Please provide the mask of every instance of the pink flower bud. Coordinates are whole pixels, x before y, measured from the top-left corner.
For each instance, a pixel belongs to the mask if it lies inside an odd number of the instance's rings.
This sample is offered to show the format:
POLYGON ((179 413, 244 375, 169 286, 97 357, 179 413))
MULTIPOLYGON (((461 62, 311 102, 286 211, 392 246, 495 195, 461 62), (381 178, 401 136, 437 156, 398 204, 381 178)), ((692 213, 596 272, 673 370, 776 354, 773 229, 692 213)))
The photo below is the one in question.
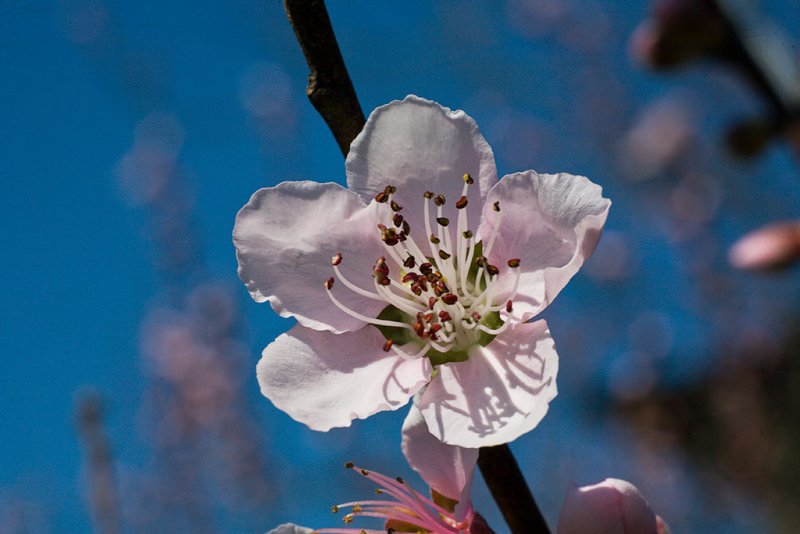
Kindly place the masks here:
POLYGON ((623 480, 609 478, 597 484, 579 487, 573 483, 567 491, 559 518, 557 534, 665 534, 670 531, 664 522, 658 518, 635 486, 623 480))
POLYGON ((729 260, 732 265, 741 269, 754 270, 775 270, 789 265, 800 260, 800 222, 795 221, 772 224, 747 234, 733 245, 729 252, 729 260))

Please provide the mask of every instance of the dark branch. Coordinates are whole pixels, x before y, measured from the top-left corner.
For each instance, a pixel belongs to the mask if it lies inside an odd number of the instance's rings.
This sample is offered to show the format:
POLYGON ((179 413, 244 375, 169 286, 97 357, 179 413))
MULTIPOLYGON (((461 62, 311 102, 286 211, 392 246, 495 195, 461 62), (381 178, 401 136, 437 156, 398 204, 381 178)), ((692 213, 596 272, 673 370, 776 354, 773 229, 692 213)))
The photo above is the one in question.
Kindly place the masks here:
POLYGON ((110 447, 103 424, 103 406, 102 399, 96 393, 86 393, 79 398, 76 411, 76 420, 85 451, 86 458, 84 467, 89 491, 89 499, 95 528, 95 532, 102 534, 116 534, 122 531, 119 509, 119 504, 114 476, 113 461, 110 447))
POLYGON ((294 30, 310 69, 309 80, 306 92, 311 102, 326 122, 333 134, 342 152, 346 156, 352 141, 365 125, 365 118, 339 49, 324 2, 320 0, 284 0, 284 6, 290 22, 294 30))
POLYGON ((550 530, 547 525, 510 449, 506 444, 493 447, 485 447, 480 449, 478 464, 482 475, 493 497, 504 516, 512 534, 549 534, 550 530))

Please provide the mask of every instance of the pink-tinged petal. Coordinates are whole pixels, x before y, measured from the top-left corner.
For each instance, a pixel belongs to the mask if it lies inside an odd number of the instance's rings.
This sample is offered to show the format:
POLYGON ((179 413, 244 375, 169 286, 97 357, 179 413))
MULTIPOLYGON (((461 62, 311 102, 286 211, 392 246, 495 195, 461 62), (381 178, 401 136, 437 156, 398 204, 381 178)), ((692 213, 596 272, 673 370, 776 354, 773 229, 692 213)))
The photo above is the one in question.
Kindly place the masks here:
MULTIPOLYGON (((384 253, 375 222, 374 206, 366 206, 357 195, 336 184, 302 181, 284 183, 257 191, 237 215, 233 236, 239 267, 239 276, 257 302, 269 301, 275 311, 284 317, 293 316, 304 326, 318 330, 329 330, 337 333, 359 329, 366 324, 334 307, 323 286, 324 281, 334 275, 330 258, 340 252, 344 259, 339 268, 350 281, 365 289, 373 288, 372 267, 376 259, 384 253)), ((336 283, 333 292, 343 304, 373 318, 386 306, 385 302, 364 297, 336 283)))
POLYGON ((456 218, 454 204, 461 196, 464 173, 471 173, 475 183, 470 187, 470 202, 466 208, 473 232, 480 220, 482 200, 497 182, 497 172, 492 151, 480 132, 474 120, 461 110, 453 111, 432 101, 410 95, 401 101, 395 101, 375 109, 369 117, 364 128, 352 143, 346 161, 348 187, 368 201, 390 184, 397 187, 396 201, 405 208, 402 213, 412 227, 412 236, 425 235, 423 219, 423 193, 428 190, 446 196, 448 217, 456 218))
POLYGON ((433 369, 426 358, 404 359, 392 351, 383 352, 384 339, 377 329, 370 326, 357 331, 340 334, 314 330, 297 325, 265 348, 257 367, 257 375, 262 394, 294 419, 317 431, 327 431, 335 427, 348 427, 353 419, 368 417, 380 411, 400 409, 429 379, 433 369))
POLYGON ((268 534, 312 534, 313 530, 312 529, 288 523, 278 526, 267 533, 268 534))
POLYGON ((428 485, 442 495, 458 502, 455 514, 456 520, 463 520, 470 508, 470 491, 475 467, 478 457, 478 449, 454 446, 443 443, 429 432, 427 423, 417 407, 413 404, 405 420, 402 431, 402 450, 409 464, 423 479, 428 485))
POLYGON ((513 300, 513 317, 519 321, 525 321, 535 316, 552 301, 595 249, 607 217, 610 201, 602 196, 602 188, 584 177, 562 173, 554 175, 526 171, 505 176, 489 193, 479 234, 487 247, 496 225, 497 231, 488 259, 499 268, 498 294, 506 294, 513 289, 516 274, 506 263, 511 259, 520 259, 518 292, 513 300), (499 201, 500 212, 495 211, 494 204, 499 201))
POLYGON ((626 481, 610 478, 596 484, 580 487, 574 484, 567 491, 558 521, 557 534, 657 534, 659 530, 656 515, 636 487, 626 481))
POLYGON ((558 357, 545 320, 510 326, 485 347, 477 346, 471 349, 468 360, 458 363, 450 363, 438 367, 438 373, 416 402, 434 436, 448 444, 474 448, 497 445, 510 442, 534 428, 546 414, 550 401, 557 395, 556 378, 558 367, 558 357))

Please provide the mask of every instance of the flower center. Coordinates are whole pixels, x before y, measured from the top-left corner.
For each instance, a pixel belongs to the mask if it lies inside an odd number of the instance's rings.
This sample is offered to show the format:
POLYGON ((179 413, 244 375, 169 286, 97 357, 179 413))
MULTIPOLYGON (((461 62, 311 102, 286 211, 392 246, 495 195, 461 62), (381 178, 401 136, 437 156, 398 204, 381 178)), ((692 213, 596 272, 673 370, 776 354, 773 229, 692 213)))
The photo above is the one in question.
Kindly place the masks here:
POLYGON ((343 276, 339 266, 345 259, 338 253, 331 260, 335 276, 328 279, 324 285, 332 302, 344 312, 379 328, 386 339, 383 350, 393 350, 406 358, 429 357, 434 364, 466 360, 469 347, 477 344, 486 345, 509 325, 500 319, 500 310, 505 309, 510 312, 519 281, 519 259, 508 259, 508 265, 516 273, 514 287, 508 300, 497 302, 503 296, 497 294, 499 269, 486 260, 493 246, 502 217, 499 201, 494 203, 493 209, 498 212, 485 246, 470 228, 467 213, 468 197, 473 178, 465 173, 462 195, 455 203, 455 225, 445 214, 446 198, 441 194, 425 191, 423 198, 425 237, 430 244, 430 256, 426 255, 412 236, 412 228, 402 214, 403 207, 394 200, 396 187, 388 186, 374 198, 379 204, 377 229, 387 254, 377 259, 372 272, 374 291, 361 288, 343 276), (386 306, 377 318, 366 317, 342 304, 334 295, 332 289, 337 279, 347 288, 365 297, 385 302, 386 306), (413 347, 413 352, 406 351, 408 346, 413 347))

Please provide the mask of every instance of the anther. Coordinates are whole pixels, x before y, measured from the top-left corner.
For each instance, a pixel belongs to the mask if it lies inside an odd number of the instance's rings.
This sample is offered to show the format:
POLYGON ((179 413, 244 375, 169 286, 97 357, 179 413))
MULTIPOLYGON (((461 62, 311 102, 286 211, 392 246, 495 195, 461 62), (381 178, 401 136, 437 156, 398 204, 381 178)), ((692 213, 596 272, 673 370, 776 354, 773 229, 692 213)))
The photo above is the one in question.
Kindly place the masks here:
POLYGON ((352 506, 352 510, 354 513, 358 513, 363 511, 362 505, 356 504, 352 506))
POLYGON ((437 223, 443 227, 447 227, 449 224, 449 219, 445 217, 437 217, 436 219, 437 223))
POLYGON ((416 334, 421 337, 424 333, 424 326, 422 322, 420 321, 416 321, 413 326, 413 328, 416 334))
POLYGON ((450 258, 451 256, 452 255, 443 250, 439 250, 439 257, 444 260, 446 260, 450 258))
POLYGON ((331 258, 331 263, 333 266, 337 266, 341 263, 343 258, 342 257, 341 253, 338 253, 331 258))
POLYGON ((380 276, 379 278, 378 276, 378 281, 379 285, 385 286, 389 286, 391 284, 391 280, 386 276, 380 276))
POLYGON ((384 203, 388 201, 389 195, 384 191, 385 192, 380 192, 375 196, 375 200, 379 203, 384 203))
POLYGON ((340 509, 338 505, 333 505, 331 508, 332 513, 336 514, 337 513, 338 513, 340 509))
POLYGON ((331 277, 324 282, 324 286, 327 290, 331 290, 334 284, 334 279, 335 278, 331 277))
POLYGON ((424 198, 429 200, 433 198, 434 197, 434 193, 430 191, 427 191, 423 193, 424 198))
POLYGON ((350 469, 354 468, 354 463, 350 461, 349 461, 345 463, 345 467, 346 469, 350 469))
POLYGON ((433 272, 432 265, 431 263, 427 262, 423 263, 419 266, 419 268, 420 272, 425 275, 429 275, 433 272))
POLYGON ((471 317, 475 322, 479 322, 481 319, 481 315, 477 311, 473 311, 471 315, 471 317))
POLYGON ((468 200, 466 196, 462 196, 456 203, 455 205, 457 209, 461 209, 465 208, 468 204, 468 200))
POLYGON ((394 212, 398 212, 403 209, 398 203, 393 200, 390 202, 390 206, 391 208, 394 212))
POLYGON ((429 333, 432 335, 436 333, 442 329, 442 325, 440 323, 436 323, 436 324, 431 325, 429 329, 429 333))
POLYGON ((352 515, 347 515, 343 517, 343 522, 346 524, 350 524, 353 520, 354 519, 352 515))
POLYGON ((404 480, 399 476, 397 477, 396 478, 397 482, 401 484, 404 484, 404 480))
POLYGON ((493 208, 495 212, 500 212, 500 203, 499 201, 495 201, 493 204, 493 208))
POLYGON ((395 213, 393 217, 393 224, 397 227, 401 227, 404 221, 404 220, 403 216, 398 213, 395 213))
POLYGON ((455 304, 458 300, 458 296, 452 293, 448 293, 441 297, 443 302, 444 302, 449 305, 451 305, 455 304))
POLYGON ((463 179, 466 184, 470 185, 474 183, 474 181, 472 177, 469 173, 465 173, 463 176, 463 179))
POLYGON ((360 471, 363 476, 368 476, 370 472, 365 469, 361 469, 360 471))
POLYGON ((486 269, 487 273, 491 276, 495 276, 499 274, 499 270, 496 266, 489 264, 487 264, 486 269))
POLYGON ((484 267, 486 263, 486 260, 484 256, 480 256, 475 259, 475 262, 478 267, 484 267))
POLYGON ((410 272, 403 276, 401 280, 402 283, 407 283, 416 281, 416 280, 418 276, 416 273, 410 272))
POLYGON ((508 313, 511 313, 513 308, 513 305, 512 300, 508 300, 505 308, 508 313))
POLYGON ((384 191, 387 195, 391 195, 395 193, 396 193, 397 189, 395 186, 391 185, 387 185, 384 190, 384 191))
POLYGON ((520 266, 521 260, 517 258, 513 258, 515 259, 509 259, 507 263, 509 267, 514 268, 516 268, 520 266))
POLYGON ((438 194, 434 199, 434 204, 437 206, 442 206, 446 203, 446 199, 443 194, 438 194))
POLYGON ((440 240, 436 235, 432 234, 431 234, 429 238, 430 242, 434 244, 440 244, 440 240))
POLYGON ((432 296, 433 297, 429 297, 429 303, 428 301, 429 309, 433 309, 433 308, 436 303, 438 299, 437 298, 432 296))
POLYGON ((410 232, 410 225, 408 222, 404 220, 402 224, 402 230, 405 234, 409 234, 410 232))
POLYGON ((383 351, 385 352, 389 352, 393 344, 393 340, 389 339, 387 339, 383 345, 383 351))
POLYGON ((441 310, 438 315, 441 322, 442 321, 448 321, 452 320, 452 318, 449 312, 445 310, 441 310))
POLYGON ((463 237, 467 239, 472 238, 474 234, 473 233, 471 230, 467 230, 462 233, 463 237))
POLYGON ((411 269, 414 268, 416 261, 414 257, 410 255, 403 262, 404 267, 411 269))

